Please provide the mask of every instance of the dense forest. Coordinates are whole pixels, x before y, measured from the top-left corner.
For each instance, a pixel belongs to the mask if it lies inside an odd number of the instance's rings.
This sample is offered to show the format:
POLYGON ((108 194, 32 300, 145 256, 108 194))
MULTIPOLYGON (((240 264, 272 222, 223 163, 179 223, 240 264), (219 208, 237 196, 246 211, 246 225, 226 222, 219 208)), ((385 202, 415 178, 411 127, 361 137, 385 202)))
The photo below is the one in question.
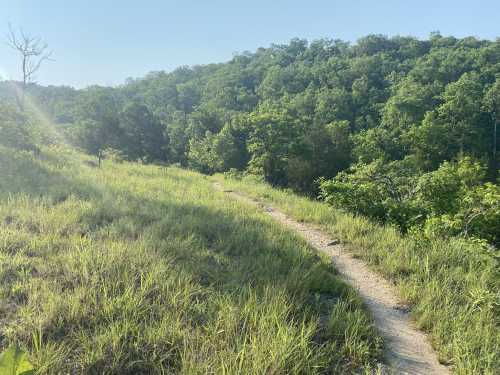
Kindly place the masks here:
MULTIPOLYGON (((227 63, 178 68, 172 72, 153 72, 141 79, 128 79, 126 83, 115 88, 94 86, 80 90, 64 87, 30 85, 28 92, 36 107, 44 108, 54 133, 100 159, 108 155, 130 160, 176 164, 209 174, 226 172, 236 176, 244 174, 256 175, 275 186, 286 187, 307 195, 322 198, 338 207, 395 225, 403 232, 416 231, 425 235, 456 235, 472 237, 497 246, 500 240, 500 189, 497 182, 499 162, 497 122, 500 118, 500 41, 479 40, 473 37, 460 39, 433 33, 427 40, 405 37, 367 36, 352 44, 338 40, 293 40, 289 43, 238 54, 227 63)), ((15 106, 12 92, 15 82, 2 82, 0 90, 2 123, 0 138, 27 147, 36 127, 8 125, 30 122, 15 106)), ((47 132, 36 131, 38 137, 49 137, 47 132)))

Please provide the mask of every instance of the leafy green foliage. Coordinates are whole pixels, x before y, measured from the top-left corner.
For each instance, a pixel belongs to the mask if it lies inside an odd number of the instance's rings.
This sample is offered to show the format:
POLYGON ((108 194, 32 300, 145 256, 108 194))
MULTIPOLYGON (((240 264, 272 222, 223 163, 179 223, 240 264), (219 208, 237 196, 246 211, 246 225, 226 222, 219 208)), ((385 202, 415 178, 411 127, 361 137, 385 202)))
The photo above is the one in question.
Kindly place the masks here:
POLYGON ((285 45, 276 45, 237 55, 228 63, 179 68, 170 73, 154 72, 141 79, 130 79, 125 85, 115 88, 92 87, 82 90, 29 85, 30 96, 44 105, 55 121, 75 124, 67 127, 69 139, 88 152, 98 156, 105 147, 118 150, 130 160, 159 161, 189 166, 206 173, 223 172, 233 168, 259 174, 274 185, 290 187, 297 191, 312 195, 318 193, 317 178, 329 179, 359 162, 367 164, 379 159, 389 162, 414 157, 421 173, 435 170, 444 162, 470 156, 487 166, 487 181, 496 183, 499 155, 495 150, 499 135, 494 129, 498 119, 498 87, 500 46, 499 41, 480 40, 470 37, 459 39, 434 33, 427 40, 405 37, 366 36, 353 45, 341 41, 324 39, 310 42, 296 38, 285 45))
POLYGON ((14 345, 9 348, 3 352, 0 356, 0 374, 5 375, 34 375, 34 369, 31 363, 29 362, 27 354, 20 349, 17 345, 14 345))
POLYGON ((322 180, 320 184, 321 194, 325 201, 339 208, 343 208, 378 220, 382 222, 388 222, 398 225, 404 232, 413 224, 415 220, 419 220, 423 212, 421 207, 414 201, 416 179, 415 174, 415 162, 411 157, 404 160, 387 163, 380 159, 368 164, 359 163, 349 171, 340 173, 333 180, 322 180))
POLYGON ((414 227, 425 228, 425 234, 472 236, 485 239, 496 245, 500 242, 500 187, 488 182, 483 184, 486 172, 480 163, 474 162, 469 158, 465 158, 455 163, 445 162, 435 171, 420 174, 414 160, 408 158, 402 161, 387 163, 378 160, 370 164, 359 164, 349 172, 340 173, 335 179, 321 181, 321 194, 326 201, 338 208, 346 209, 381 221, 395 224, 405 231, 414 227))
POLYGON ((27 123, 27 118, 15 106, 8 103, 0 103, 0 145, 22 149, 29 149, 33 147, 35 140, 30 128, 27 123))

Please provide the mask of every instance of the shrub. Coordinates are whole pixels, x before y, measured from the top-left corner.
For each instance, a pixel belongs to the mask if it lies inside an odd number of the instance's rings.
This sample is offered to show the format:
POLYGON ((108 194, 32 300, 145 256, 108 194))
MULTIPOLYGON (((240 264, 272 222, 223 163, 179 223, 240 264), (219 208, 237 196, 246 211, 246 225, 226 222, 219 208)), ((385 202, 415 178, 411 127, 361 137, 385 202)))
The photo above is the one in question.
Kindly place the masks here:
POLYGON ((342 172, 334 179, 320 181, 321 195, 331 205, 384 222, 395 224, 404 232, 413 227, 423 229, 426 235, 477 237, 494 244, 499 244, 500 222, 500 187, 490 182, 484 183, 486 168, 466 156, 457 162, 444 162, 437 170, 422 174, 415 168, 415 164, 410 158, 385 164, 380 160, 367 164, 359 164, 348 173, 342 172))

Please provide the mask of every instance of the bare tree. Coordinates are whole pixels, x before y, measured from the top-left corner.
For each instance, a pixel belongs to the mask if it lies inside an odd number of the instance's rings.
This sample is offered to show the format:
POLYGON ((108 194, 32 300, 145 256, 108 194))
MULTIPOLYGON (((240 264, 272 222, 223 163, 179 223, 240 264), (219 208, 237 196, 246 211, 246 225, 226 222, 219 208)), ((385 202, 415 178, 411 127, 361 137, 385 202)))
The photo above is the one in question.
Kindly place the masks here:
POLYGON ((35 75, 40 68, 43 62, 51 60, 52 52, 48 50, 48 45, 39 37, 33 37, 25 34, 21 28, 17 33, 9 23, 9 31, 7 35, 7 44, 21 55, 22 67, 22 84, 21 93, 16 93, 16 99, 21 110, 24 110, 24 101, 26 88, 29 83, 35 82, 36 77, 35 75))

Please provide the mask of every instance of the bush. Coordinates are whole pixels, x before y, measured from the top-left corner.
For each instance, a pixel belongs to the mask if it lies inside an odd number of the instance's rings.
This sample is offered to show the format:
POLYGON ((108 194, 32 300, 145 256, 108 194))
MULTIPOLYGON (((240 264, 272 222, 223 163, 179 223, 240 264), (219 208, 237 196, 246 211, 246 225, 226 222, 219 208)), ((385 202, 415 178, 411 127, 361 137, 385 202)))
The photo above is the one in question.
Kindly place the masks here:
POLYGON ((111 148, 107 148, 103 150, 102 154, 102 158, 105 159, 110 160, 116 163, 120 163, 124 161, 126 159, 126 155, 121 151, 116 149, 111 148))
POLYGON ((334 179, 320 181, 321 195, 331 205, 384 222, 395 224, 404 232, 413 227, 423 229, 426 235, 474 237, 484 239, 493 244, 499 244, 500 222, 500 187, 490 182, 484 183, 486 168, 479 163, 467 157, 455 162, 445 162, 435 171, 421 174, 411 159, 384 164, 381 160, 368 164, 359 164, 347 173, 341 173, 334 179))
POLYGON ((424 216, 424 210, 413 198, 416 193, 415 189, 416 183, 416 168, 412 159, 408 158, 404 160, 386 163, 382 160, 378 160, 369 164, 360 163, 348 171, 340 173, 333 180, 324 180, 320 182, 321 197, 327 202, 338 208, 367 216, 381 222, 389 222, 397 225, 404 232, 424 216))
POLYGON ((232 168, 226 172, 224 172, 224 177, 237 180, 241 180, 247 174, 243 171, 241 171, 234 168, 232 168))

